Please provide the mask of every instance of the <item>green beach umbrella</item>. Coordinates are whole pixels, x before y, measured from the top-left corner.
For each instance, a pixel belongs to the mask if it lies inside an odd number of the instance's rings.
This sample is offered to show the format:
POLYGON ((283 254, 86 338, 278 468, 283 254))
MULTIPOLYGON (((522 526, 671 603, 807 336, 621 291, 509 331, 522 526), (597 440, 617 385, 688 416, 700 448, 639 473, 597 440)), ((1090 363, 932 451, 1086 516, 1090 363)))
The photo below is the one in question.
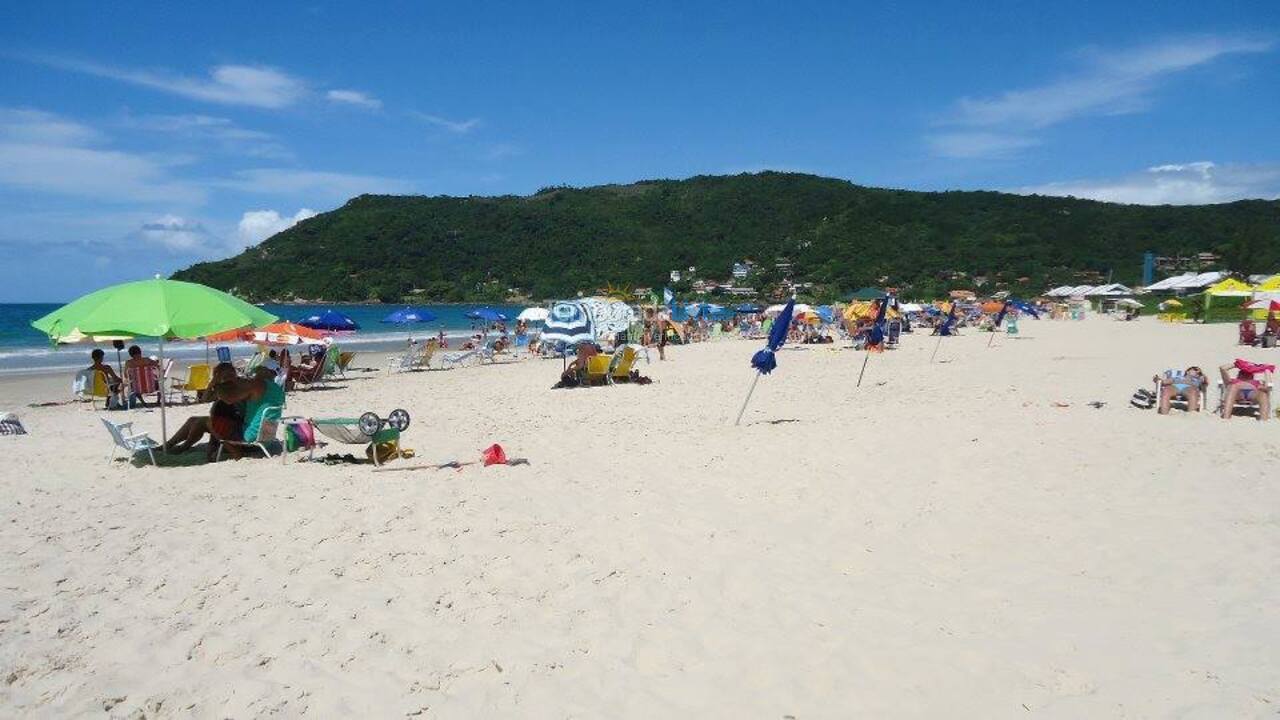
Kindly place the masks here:
MULTIPOLYGON (((49 336, 54 341, 78 335, 105 335, 154 337, 159 339, 159 357, 163 363, 164 340, 178 338, 193 339, 233 329, 262 326, 278 320, 275 316, 229 294, 200 284, 157 278, 120 284, 104 288, 84 296, 32 322, 32 326, 49 336)), ((165 409, 165 392, 161 391, 160 402, 163 440, 167 440, 165 409)))

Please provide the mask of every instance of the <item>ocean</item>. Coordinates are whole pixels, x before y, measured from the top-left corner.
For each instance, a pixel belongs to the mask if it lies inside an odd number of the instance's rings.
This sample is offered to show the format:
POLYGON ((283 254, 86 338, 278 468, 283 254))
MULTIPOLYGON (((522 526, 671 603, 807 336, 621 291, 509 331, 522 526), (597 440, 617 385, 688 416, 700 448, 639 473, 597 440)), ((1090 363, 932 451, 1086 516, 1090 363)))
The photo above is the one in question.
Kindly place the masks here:
MULTIPOLYGON (((506 305, 418 305, 437 315, 438 319, 429 323, 402 325, 382 323, 381 319, 400 307, 392 305, 283 305, 265 304, 262 308, 286 320, 297 320, 325 309, 332 308, 350 317, 360 325, 360 332, 340 338, 340 344, 347 349, 358 351, 388 350, 412 337, 433 336, 443 329, 450 337, 466 337, 478 323, 466 317, 466 313, 481 307, 489 307, 509 316, 511 327, 522 306, 506 305)), ((30 326, 32 321, 58 308, 60 304, 0 304, 0 374, 25 373, 80 368, 89 365, 89 354, 94 345, 87 343, 55 346, 41 333, 30 326)), ((207 350, 204 342, 172 342, 165 345, 166 356, 184 360, 203 358, 207 350)), ((235 357, 248 356, 255 350, 251 344, 235 343, 230 346, 235 357)), ((157 343, 155 339, 139 338, 135 342, 150 356, 157 352, 157 343)), ((113 351, 109 343, 101 345, 111 359, 113 351)), ((356 365, 381 364, 357 359, 356 365)))

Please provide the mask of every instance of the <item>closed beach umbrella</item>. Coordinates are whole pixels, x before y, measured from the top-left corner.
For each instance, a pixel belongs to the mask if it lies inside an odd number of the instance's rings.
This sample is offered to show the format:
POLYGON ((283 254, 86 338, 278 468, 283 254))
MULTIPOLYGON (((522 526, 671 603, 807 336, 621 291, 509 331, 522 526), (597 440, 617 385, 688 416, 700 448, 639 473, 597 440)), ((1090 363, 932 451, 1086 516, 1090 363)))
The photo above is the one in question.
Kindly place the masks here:
POLYGON ((395 311, 389 314, 380 321, 384 323, 400 324, 423 323, 431 322, 437 319, 436 314, 424 309, 418 309, 406 307, 395 311))
MULTIPOLYGON (((157 278, 111 286, 86 295, 32 322, 32 326, 56 341, 75 332, 91 335, 158 337, 160 359, 163 363, 164 340, 205 337, 229 330, 267 325, 277 318, 253 305, 221 291, 198 284, 157 278)), ((165 393, 160 392, 162 440, 167 440, 165 393)))
POLYGON ((298 324, 314 329, 336 332, 353 332, 359 329, 359 325, 349 317, 330 308, 324 311, 299 320, 298 324))

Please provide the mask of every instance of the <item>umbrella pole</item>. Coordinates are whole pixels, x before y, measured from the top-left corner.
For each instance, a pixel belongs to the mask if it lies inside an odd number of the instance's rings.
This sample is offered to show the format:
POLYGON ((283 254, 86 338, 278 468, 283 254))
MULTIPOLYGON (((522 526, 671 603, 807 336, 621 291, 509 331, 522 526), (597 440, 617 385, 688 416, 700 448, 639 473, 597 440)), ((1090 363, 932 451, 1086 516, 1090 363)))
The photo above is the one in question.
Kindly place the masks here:
MULTIPOLYGON (((168 439, 166 417, 166 393, 163 383, 165 378, 161 377, 160 386, 159 400, 161 416, 161 435, 162 453, 167 454, 167 443, 168 439)), ((159 364, 159 375, 163 376, 164 360, 164 340, 162 336, 159 340, 159 350, 158 354, 159 364)))
POLYGON ((990 348, 994 342, 994 338, 998 329, 993 327, 991 336, 987 347, 990 348))
POLYGON ((758 370, 751 384, 747 395, 735 421, 735 426, 740 425, 740 421, 751 398, 757 383, 762 373, 761 374, 758 370))
POLYGON ((860 387, 869 359, 871 352, 867 349, 864 356, 864 362, 860 371, 859 377, 857 382, 856 387, 860 387))
POLYGON ((940 346, 941 340, 943 336, 939 334, 937 342, 935 345, 935 348, 930 358, 930 363, 933 363, 937 353, 940 346))

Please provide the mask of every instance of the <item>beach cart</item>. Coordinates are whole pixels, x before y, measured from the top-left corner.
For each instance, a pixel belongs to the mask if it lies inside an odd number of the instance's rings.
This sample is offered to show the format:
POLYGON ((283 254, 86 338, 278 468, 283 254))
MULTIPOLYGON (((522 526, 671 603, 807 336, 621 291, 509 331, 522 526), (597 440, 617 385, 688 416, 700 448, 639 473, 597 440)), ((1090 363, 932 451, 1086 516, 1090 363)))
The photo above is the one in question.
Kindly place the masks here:
POLYGON ((401 434, 410 426, 410 415, 405 409, 395 409, 385 419, 372 412, 365 412, 357 418, 310 418, 307 422, 319 433, 336 442, 344 444, 366 445, 366 453, 376 466, 381 464, 381 456, 398 457, 400 453, 399 441, 401 434))

